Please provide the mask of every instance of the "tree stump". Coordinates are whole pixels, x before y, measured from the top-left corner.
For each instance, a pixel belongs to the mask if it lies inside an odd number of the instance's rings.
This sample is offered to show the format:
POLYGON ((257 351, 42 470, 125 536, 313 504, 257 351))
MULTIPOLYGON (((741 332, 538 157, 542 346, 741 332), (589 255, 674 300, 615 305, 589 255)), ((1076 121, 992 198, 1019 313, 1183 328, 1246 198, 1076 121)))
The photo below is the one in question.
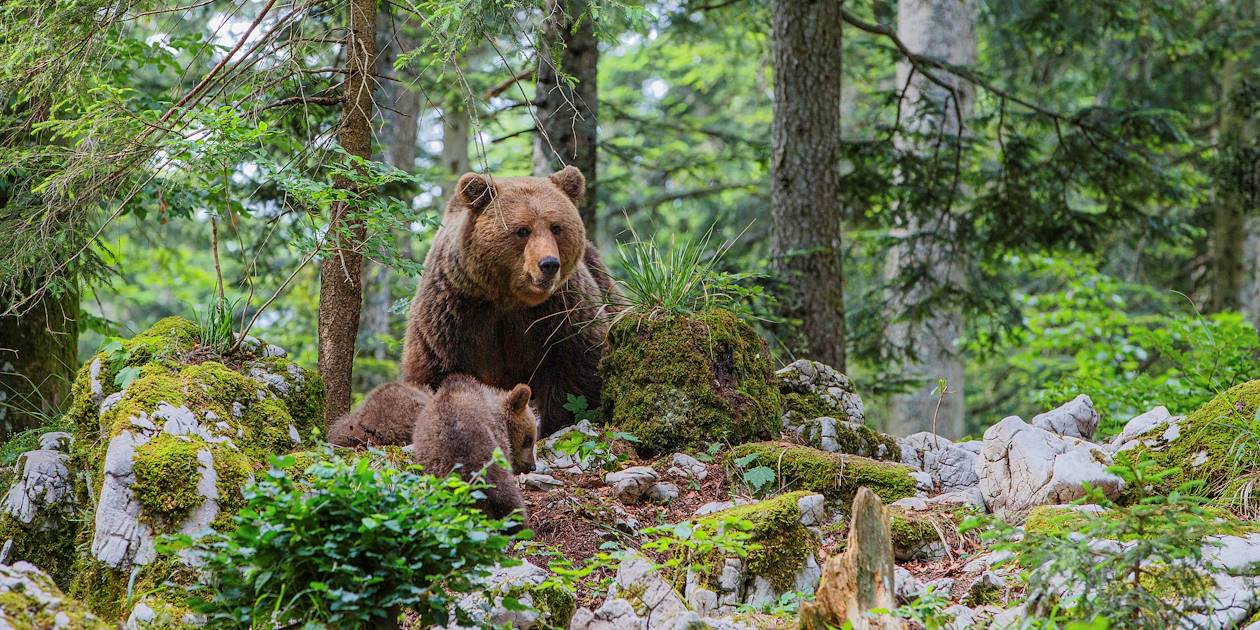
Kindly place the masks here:
POLYGON ((907 627, 905 622, 889 615, 867 614, 871 609, 895 609, 894 558, 889 523, 879 496, 863 486, 858 490, 852 505, 852 514, 846 549, 843 553, 831 556, 824 565, 823 574, 814 602, 801 604, 800 627, 804 630, 821 630, 842 627, 847 620, 854 630, 900 629, 907 627))

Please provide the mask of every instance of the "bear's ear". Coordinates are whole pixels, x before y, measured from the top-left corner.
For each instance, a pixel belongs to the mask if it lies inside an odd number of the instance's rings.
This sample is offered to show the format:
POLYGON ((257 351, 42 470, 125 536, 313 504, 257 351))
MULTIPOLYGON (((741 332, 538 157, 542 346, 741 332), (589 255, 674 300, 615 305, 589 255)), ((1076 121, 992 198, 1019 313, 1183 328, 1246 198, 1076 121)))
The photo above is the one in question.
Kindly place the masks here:
POLYGON ((463 202, 474 212, 480 212, 485 209, 497 193, 490 179, 480 174, 470 172, 463 175, 459 180, 456 186, 457 193, 463 202))
POLYGON ((585 178, 581 172, 577 167, 570 165, 555 173, 549 177, 550 181, 563 191, 575 205, 579 204, 585 192, 585 178))
POLYGON ((526 408, 533 393, 527 384, 517 384, 509 393, 506 400, 505 405, 508 411, 515 414, 522 413, 526 408))

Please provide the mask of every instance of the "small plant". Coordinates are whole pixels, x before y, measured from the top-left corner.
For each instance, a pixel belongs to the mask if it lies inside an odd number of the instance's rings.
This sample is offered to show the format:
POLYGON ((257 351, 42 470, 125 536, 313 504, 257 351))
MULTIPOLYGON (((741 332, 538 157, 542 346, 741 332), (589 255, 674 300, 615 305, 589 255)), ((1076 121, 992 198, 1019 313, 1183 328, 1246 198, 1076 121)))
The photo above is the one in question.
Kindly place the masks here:
POLYGON ((672 569, 696 562, 714 552, 724 557, 746 557, 748 553, 760 548, 759 544, 748 542, 754 525, 751 521, 731 516, 721 516, 701 524, 689 521, 646 528, 641 532, 648 540, 642 546, 642 550, 658 552, 668 558, 662 565, 672 569))
POLYGON ((777 477, 775 470, 763 465, 750 468, 746 468, 758 458, 758 453, 752 453, 736 459, 733 462, 738 469, 742 471, 742 481, 750 487, 756 494, 762 494, 764 489, 775 481, 777 477))
POLYGON ((740 613, 757 613, 783 617, 794 617, 799 613, 801 602, 809 602, 814 600, 814 594, 809 592, 788 591, 784 593, 774 600, 760 605, 741 604, 736 607, 736 611, 740 613))
POLYGON ((490 519, 473 506, 486 486, 479 477, 467 483, 455 475, 439 477, 423 474, 417 466, 404 469, 382 464, 367 455, 344 459, 328 448, 303 470, 296 470, 294 456, 276 458, 265 478, 244 490, 246 504, 233 519, 234 529, 193 540, 186 536, 166 537, 160 549, 165 553, 188 549, 204 560, 206 582, 192 591, 191 605, 215 627, 361 627, 380 622, 407 606, 418 613, 423 624, 447 624, 452 600, 479 587, 477 581, 491 565, 515 562, 505 554, 513 539, 506 531, 514 521, 490 519))
POLYGON ((696 460, 706 463, 712 463, 717 454, 723 448, 724 444, 720 442, 710 442, 707 446, 704 452, 697 453, 695 456, 696 460))
POLYGON ((598 410, 589 408, 589 403, 584 395, 575 395, 571 394, 566 394, 567 400, 563 408, 573 414, 574 420, 579 422, 583 420, 594 422, 598 422, 598 410))
POLYGON ((968 519, 965 530, 987 521, 989 529, 980 536, 1001 541, 997 546, 1017 553, 1023 566, 1033 568, 1026 576, 1029 612, 1055 622, 1087 621, 1105 617, 1116 628, 1177 627, 1184 619, 1183 611, 1193 609, 1210 595, 1200 565, 1205 538, 1213 531, 1213 516, 1202 507, 1204 499, 1194 494, 1202 489, 1202 481, 1187 482, 1165 495, 1149 491, 1178 471, 1162 468, 1145 456, 1135 461, 1121 454, 1112 469, 1136 494, 1133 505, 1119 506, 1109 502, 1095 489, 1077 503, 1099 503, 1109 510, 1095 514, 1065 508, 1037 529, 1027 529, 1017 542, 1014 529, 995 519, 968 519))
POLYGON ((200 345, 220 355, 227 354, 234 347, 236 339, 234 331, 233 314, 240 301, 228 299, 216 294, 204 312, 194 308, 194 320, 198 327, 200 345))
POLYGON ((607 429, 600 436, 592 436, 574 428, 563 436, 554 445, 555 450, 569 456, 586 468, 597 467, 604 470, 615 470, 619 464, 627 459, 627 455, 614 449, 611 443, 618 440, 638 444, 638 438, 629 433, 607 429))
POLYGON ((873 609, 869 612, 876 615, 891 615, 897 618, 909 620, 918 623, 926 630, 940 630, 947 627, 953 620, 950 616, 944 615, 942 611, 949 605, 949 598, 935 592, 934 588, 930 587, 913 600, 893 610, 881 609, 873 609))

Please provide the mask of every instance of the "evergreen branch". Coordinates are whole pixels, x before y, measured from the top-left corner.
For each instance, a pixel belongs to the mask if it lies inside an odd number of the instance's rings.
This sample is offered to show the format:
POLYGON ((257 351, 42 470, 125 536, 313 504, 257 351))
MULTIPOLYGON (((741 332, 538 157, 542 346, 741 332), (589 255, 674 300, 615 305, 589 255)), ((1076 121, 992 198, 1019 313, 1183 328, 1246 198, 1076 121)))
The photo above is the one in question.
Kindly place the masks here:
POLYGON ((345 99, 343 95, 335 95, 331 96, 295 96, 282 98, 261 107, 259 111, 298 104, 309 105, 323 105, 328 106, 337 105, 343 103, 345 99))

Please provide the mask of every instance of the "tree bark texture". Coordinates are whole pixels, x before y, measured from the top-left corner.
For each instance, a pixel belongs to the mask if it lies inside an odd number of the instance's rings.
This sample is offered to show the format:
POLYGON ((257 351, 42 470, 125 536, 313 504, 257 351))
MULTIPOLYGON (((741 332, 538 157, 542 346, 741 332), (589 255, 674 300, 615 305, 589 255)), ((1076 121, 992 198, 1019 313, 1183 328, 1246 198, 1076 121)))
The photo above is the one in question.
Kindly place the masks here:
MULTIPOLYGON (((327 397, 327 418, 334 419, 350 411, 351 384, 362 297, 360 246, 366 236, 364 223, 354 217, 354 209, 345 204, 337 204, 332 209, 328 229, 329 249, 321 267, 319 318, 319 370, 325 382, 327 397)), ((372 157, 372 79, 376 49, 376 0, 352 0, 349 4, 344 95, 338 139, 341 145, 350 154, 367 159, 372 157)), ((338 187, 351 188, 354 184, 346 179, 335 182, 338 187)))
MULTIPOLYGON (((1208 309, 1215 312, 1255 306, 1257 285, 1254 276, 1254 252, 1249 265, 1247 259, 1248 229, 1256 227, 1254 221, 1247 221, 1260 205, 1260 134, 1257 121, 1249 115, 1254 105, 1249 96, 1258 78, 1254 66, 1260 56, 1255 54, 1256 40, 1251 36, 1241 36, 1222 67, 1222 99, 1218 143, 1217 181, 1209 256, 1211 280, 1208 309)), ((1253 3, 1239 3, 1240 22, 1253 25, 1255 17, 1253 3)))
POLYGON ((468 113, 460 102, 447 107, 443 113, 442 121, 443 131, 443 142, 441 156, 444 178, 443 191, 448 197, 454 194, 454 187, 460 176, 471 170, 471 164, 469 147, 471 122, 468 113))
POLYGON ((546 176, 568 165, 577 166, 586 178, 586 191, 579 209, 589 239, 596 241, 597 138, 598 92, 597 88, 598 44, 591 19, 581 14, 586 10, 586 0, 547 0, 536 83, 535 112, 538 122, 534 145, 534 175, 546 176), (577 81, 572 87, 565 79, 565 75, 577 81), (575 29, 573 22, 581 17, 575 29))
POLYGON ((799 340, 784 339, 791 348, 843 371, 845 362, 845 337, 841 243, 842 222, 839 179, 842 37, 841 3, 836 0, 775 0, 771 2, 772 55, 775 80, 773 108, 771 182, 771 230, 770 251, 773 267, 786 286, 779 298, 783 316, 800 321, 799 340))
POLYGON ((79 295, 76 290, 55 295, 48 291, 28 310, 19 315, 0 317, 0 439, 6 439, 16 432, 42 425, 52 416, 68 407, 71 387, 78 367, 77 353, 78 337, 79 295))
MULTIPOLYGON (((917 361, 903 365, 907 375, 922 380, 912 391, 890 397, 888 431, 897 436, 931 430, 950 438, 962 437, 965 429, 965 363, 957 342, 964 332, 965 320, 959 310, 943 308, 918 322, 893 322, 887 334, 890 346, 913 349, 917 361), (936 391, 939 379, 945 379, 949 386, 943 400, 936 391)), ((933 147, 918 147, 922 139, 944 137, 955 141, 967 132, 968 121, 974 109, 975 86, 947 72, 936 73, 954 88, 952 92, 930 81, 904 61, 897 65, 897 86, 904 86, 902 122, 910 136, 899 135, 900 150, 931 152, 933 147)), ((959 66, 972 66, 976 63, 975 0, 900 0, 898 7, 898 35, 912 51, 934 57, 959 66)), ((908 269, 921 268, 925 273, 925 292, 890 296, 895 313, 926 298, 928 290, 963 291, 962 265, 955 260, 950 244, 934 237, 933 233, 952 233, 952 216, 920 221, 917 213, 910 213, 912 219, 896 233, 909 239, 890 253, 886 273, 893 278, 908 269)))

